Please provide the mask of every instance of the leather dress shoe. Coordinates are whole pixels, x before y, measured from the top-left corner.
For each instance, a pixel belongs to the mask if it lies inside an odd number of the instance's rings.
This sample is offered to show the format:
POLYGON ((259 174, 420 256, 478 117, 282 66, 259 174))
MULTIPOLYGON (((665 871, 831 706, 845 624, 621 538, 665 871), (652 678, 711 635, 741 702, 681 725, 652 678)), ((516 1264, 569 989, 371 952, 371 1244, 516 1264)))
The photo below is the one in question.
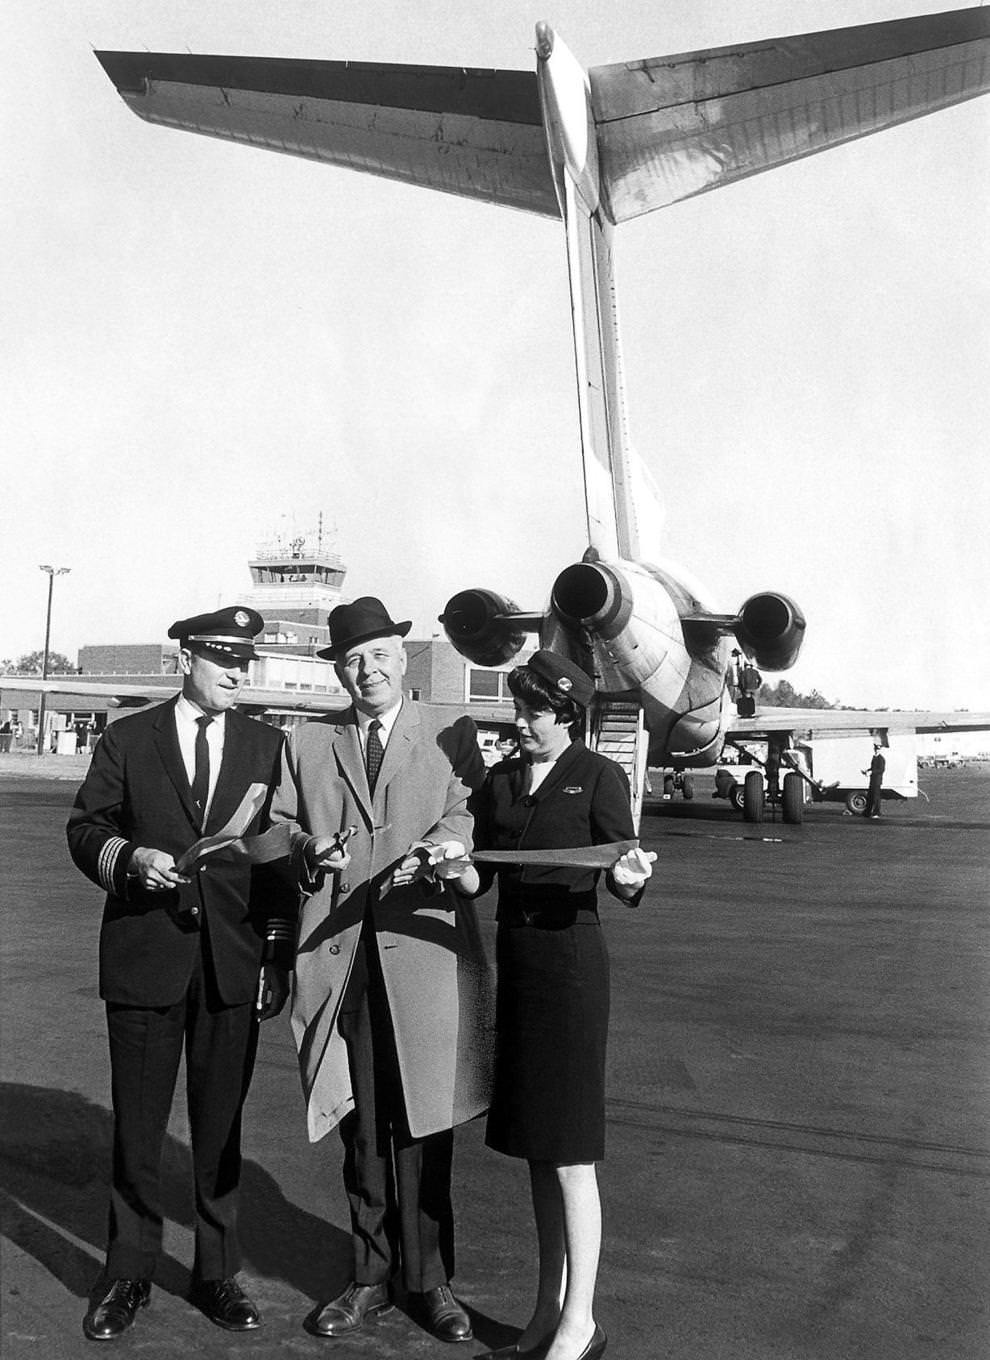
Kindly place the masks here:
POLYGON ((109 1340, 119 1336, 133 1324, 138 1309, 147 1305, 150 1297, 150 1282, 146 1279, 115 1278, 108 1282, 103 1292, 92 1301, 83 1321, 83 1332, 88 1339, 109 1340))
POLYGON ((461 1342, 473 1340, 473 1332, 468 1314, 455 1298, 449 1285, 445 1284, 423 1292, 420 1296, 421 1304, 428 1328, 436 1338, 446 1342, 461 1342))
POLYGON ((216 1325, 229 1331, 245 1331, 257 1329, 262 1322, 258 1310, 233 1276, 218 1280, 202 1281, 195 1283, 191 1293, 191 1301, 216 1325))
POLYGON ((390 1298, 387 1284, 364 1285, 352 1281, 340 1295, 323 1307, 309 1325, 313 1331, 322 1336, 336 1337, 348 1334, 360 1328, 367 1317, 383 1315, 393 1310, 394 1306, 390 1298))

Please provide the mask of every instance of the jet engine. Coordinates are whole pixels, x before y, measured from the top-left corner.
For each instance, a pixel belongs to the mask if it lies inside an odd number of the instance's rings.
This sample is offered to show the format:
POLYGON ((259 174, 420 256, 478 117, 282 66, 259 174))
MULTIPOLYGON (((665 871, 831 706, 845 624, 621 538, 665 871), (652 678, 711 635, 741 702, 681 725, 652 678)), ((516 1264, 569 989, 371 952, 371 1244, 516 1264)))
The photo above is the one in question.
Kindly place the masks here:
POLYGON ((796 660, 803 642, 806 625, 804 615, 795 603, 785 596, 774 592, 765 592, 750 597, 741 608, 733 630, 742 649, 760 668, 772 671, 787 670, 796 660))
POLYGON ((496 667, 510 662, 524 645, 526 631, 513 616, 519 615, 518 607, 508 600, 486 589, 468 589, 458 593, 450 599, 439 618, 449 639, 458 652, 477 666, 496 667))

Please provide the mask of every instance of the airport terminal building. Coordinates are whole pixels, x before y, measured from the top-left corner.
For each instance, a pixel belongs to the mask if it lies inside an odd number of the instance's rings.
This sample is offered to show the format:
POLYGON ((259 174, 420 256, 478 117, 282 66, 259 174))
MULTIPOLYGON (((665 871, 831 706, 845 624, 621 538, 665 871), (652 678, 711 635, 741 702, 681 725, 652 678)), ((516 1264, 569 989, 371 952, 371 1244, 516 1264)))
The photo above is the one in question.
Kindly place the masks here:
MULTIPOLYGON (((347 568, 339 556, 323 544, 321 532, 285 540, 275 539, 261 544, 249 563, 251 586, 237 601, 261 612, 266 624, 256 646, 258 657, 251 665, 248 683, 259 688, 286 692, 286 708, 269 710, 266 720, 285 726, 306 719, 290 707, 294 694, 343 694, 331 662, 316 654, 329 645, 328 613, 351 597, 343 592, 347 568)), ((91 746, 106 725, 134 708, 126 698, 114 698, 114 684, 161 686, 164 699, 180 684, 177 642, 99 643, 83 645, 78 652, 78 676, 107 686, 107 699, 49 694, 45 704, 45 749, 71 754, 91 746)), ((411 698, 470 714, 487 737, 511 731, 513 710, 505 679, 512 664, 495 671, 474 666, 458 654, 446 637, 438 633, 428 638, 407 638, 406 692, 411 698)), ((0 675, 0 723, 11 723, 13 747, 36 748, 40 693, 4 691, 0 675)))

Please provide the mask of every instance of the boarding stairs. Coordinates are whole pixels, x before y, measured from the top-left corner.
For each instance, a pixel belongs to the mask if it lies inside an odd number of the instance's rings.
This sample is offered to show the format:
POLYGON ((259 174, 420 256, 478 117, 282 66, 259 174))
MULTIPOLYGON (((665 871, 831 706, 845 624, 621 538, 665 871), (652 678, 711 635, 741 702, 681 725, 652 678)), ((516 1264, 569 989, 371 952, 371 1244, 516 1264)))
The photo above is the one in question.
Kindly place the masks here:
POLYGON ((592 711, 588 745, 593 749, 620 765, 628 777, 632 796, 632 809, 634 824, 638 831, 640 821, 647 766, 648 740, 641 706, 635 702, 601 699, 592 711))

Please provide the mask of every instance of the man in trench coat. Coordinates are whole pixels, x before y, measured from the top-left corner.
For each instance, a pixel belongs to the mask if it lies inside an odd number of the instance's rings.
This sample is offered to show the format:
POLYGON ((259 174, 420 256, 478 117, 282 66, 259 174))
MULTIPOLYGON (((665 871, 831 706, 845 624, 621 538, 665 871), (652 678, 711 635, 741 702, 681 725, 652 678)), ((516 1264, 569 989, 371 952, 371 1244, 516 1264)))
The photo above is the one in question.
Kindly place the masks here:
POLYGON ((398 1274, 431 1332, 444 1341, 470 1341, 471 1321, 449 1288, 453 1267, 453 1224, 450 1197, 453 1127, 484 1112, 490 1095, 495 993, 473 906, 453 885, 433 879, 429 857, 455 857, 472 847, 468 795, 483 782, 484 768, 473 722, 466 717, 453 721, 402 696, 407 622, 394 623, 380 600, 368 596, 330 612, 330 656, 354 704, 343 716, 308 722, 290 734, 271 816, 292 826, 292 869, 303 896, 291 1021, 299 1053, 312 1142, 339 1126, 345 1150, 343 1171, 351 1218, 354 1275, 344 1292, 320 1309, 310 1325, 322 1336, 344 1336, 392 1307, 391 1282, 398 1274), (335 837, 354 827, 343 849, 335 837))

